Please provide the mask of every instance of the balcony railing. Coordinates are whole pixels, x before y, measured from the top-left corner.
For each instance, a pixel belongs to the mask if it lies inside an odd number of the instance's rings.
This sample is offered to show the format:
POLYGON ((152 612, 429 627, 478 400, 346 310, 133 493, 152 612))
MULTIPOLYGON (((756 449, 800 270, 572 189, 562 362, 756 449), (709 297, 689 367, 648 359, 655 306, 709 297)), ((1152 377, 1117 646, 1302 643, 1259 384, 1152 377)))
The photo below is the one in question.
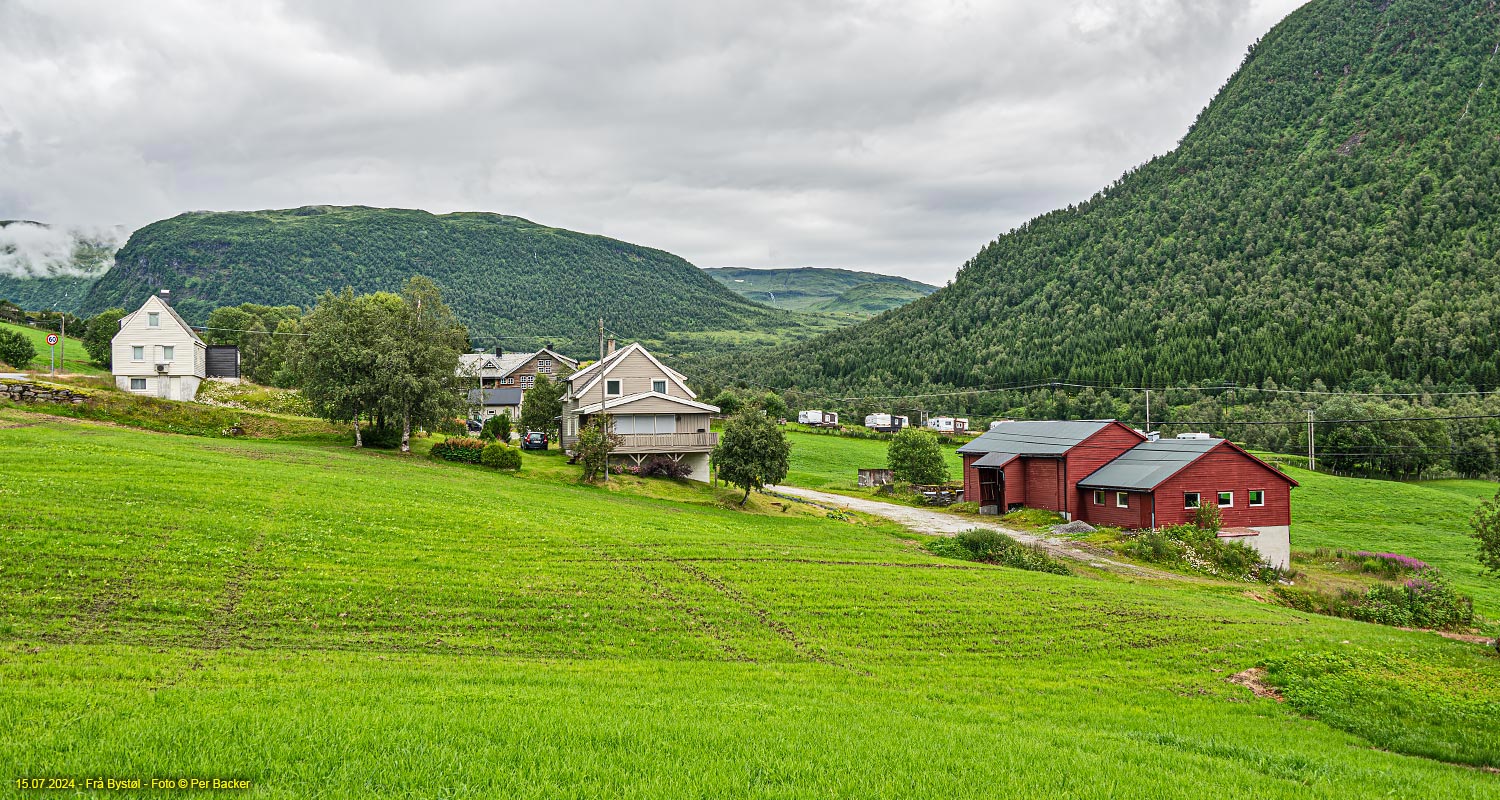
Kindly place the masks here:
MULTIPOLYGON (((706 452, 713 449, 717 444, 719 434, 712 432, 698 433, 628 434, 620 434, 621 444, 611 452, 618 453, 634 453, 653 452, 662 453, 685 452, 706 452)), ((572 449, 576 444, 578 436, 564 436, 562 441, 564 449, 572 449)))

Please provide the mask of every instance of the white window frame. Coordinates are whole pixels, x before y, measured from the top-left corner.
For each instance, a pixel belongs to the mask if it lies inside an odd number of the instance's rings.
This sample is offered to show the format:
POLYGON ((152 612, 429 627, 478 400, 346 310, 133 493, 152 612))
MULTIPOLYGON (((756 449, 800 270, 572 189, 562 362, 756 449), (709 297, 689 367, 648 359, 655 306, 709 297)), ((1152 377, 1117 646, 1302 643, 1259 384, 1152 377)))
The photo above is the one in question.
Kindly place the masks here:
POLYGON ((1218 492, 1217 493, 1217 503, 1220 508, 1234 508, 1234 492, 1231 490, 1223 490, 1218 492), (1224 496, 1228 494, 1229 502, 1227 503, 1223 502, 1224 496))
POLYGON ((533 388, 535 383, 535 375, 522 375, 520 378, 520 382, 519 387, 524 390, 533 388))
POLYGON ((605 382, 605 397, 617 397, 621 396, 623 387, 621 379, 607 379, 605 382), (613 390, 610 389, 613 384, 613 390))
POLYGON ((1184 492, 1184 508, 1187 510, 1196 510, 1201 507, 1202 503, 1201 492, 1184 492))
POLYGON ((160 345, 161 361, 170 363, 175 362, 175 346, 171 345, 160 345))
POLYGON ((667 389, 668 381, 664 379, 652 379, 652 391, 661 394, 667 394, 667 389))
POLYGON ((1104 490, 1093 490, 1093 504, 1099 506, 1105 505, 1105 494, 1104 490))
POLYGON ((1261 507, 1265 506, 1265 489, 1253 489, 1248 491, 1248 505, 1251 507, 1261 507), (1259 503, 1255 501, 1255 496, 1258 493, 1260 497, 1259 503))
POLYGON ((147 317, 147 328, 160 328, 160 312, 148 312, 147 317))
POLYGON ((130 391, 146 391, 147 389, 146 378, 130 378, 130 391), (138 381, 140 385, 136 385, 138 381))
POLYGON ((1115 502, 1116 508, 1129 509, 1129 492, 1118 491, 1116 493, 1115 502))
POLYGON ((145 362, 145 345, 131 345, 132 361, 139 362, 145 362))

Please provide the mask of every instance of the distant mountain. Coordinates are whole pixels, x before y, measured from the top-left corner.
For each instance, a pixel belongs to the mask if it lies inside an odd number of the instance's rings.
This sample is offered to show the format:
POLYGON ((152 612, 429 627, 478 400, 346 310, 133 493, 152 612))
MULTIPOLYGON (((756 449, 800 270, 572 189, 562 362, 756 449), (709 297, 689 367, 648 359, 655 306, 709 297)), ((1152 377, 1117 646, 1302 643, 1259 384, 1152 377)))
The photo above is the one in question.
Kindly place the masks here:
POLYGON ((79 307, 94 282, 111 267, 114 254, 124 236, 124 229, 89 229, 69 228, 22 220, 0 220, 0 299, 12 301, 24 309, 74 311, 79 307))
POLYGON ((1295 388, 1389 386, 1393 381, 1452 388, 1500 386, 1500 6, 1489 0, 1314 0, 1293 13, 1259 41, 1174 150, 1133 170, 1085 202, 1037 217, 985 246, 960 270, 952 284, 921 300, 810 342, 736 362, 739 373, 769 385, 845 393, 930 392, 1054 380, 1112 386, 1274 382, 1295 388))
POLYGON ((778 343, 832 329, 827 320, 765 308, 729 291, 682 258, 663 251, 603 237, 540 225, 518 217, 474 212, 435 215, 421 210, 311 206, 295 209, 246 212, 194 212, 153 223, 135 232, 116 256, 116 266, 94 285, 81 309, 88 314, 113 306, 132 308, 160 288, 171 288, 175 306, 192 322, 202 322, 215 307, 243 303, 313 305, 322 292, 350 286, 358 292, 395 291, 412 275, 423 274, 439 284, 446 300, 468 326, 475 346, 520 349, 550 343, 580 358, 597 352, 597 321, 602 317, 609 333, 652 343, 667 354, 683 355, 778 343))
POLYGON ((848 313, 871 316, 931 294, 937 287, 900 277, 852 270, 823 268, 794 268, 764 269, 721 267, 704 270, 725 286, 746 298, 781 309, 833 313, 848 313))

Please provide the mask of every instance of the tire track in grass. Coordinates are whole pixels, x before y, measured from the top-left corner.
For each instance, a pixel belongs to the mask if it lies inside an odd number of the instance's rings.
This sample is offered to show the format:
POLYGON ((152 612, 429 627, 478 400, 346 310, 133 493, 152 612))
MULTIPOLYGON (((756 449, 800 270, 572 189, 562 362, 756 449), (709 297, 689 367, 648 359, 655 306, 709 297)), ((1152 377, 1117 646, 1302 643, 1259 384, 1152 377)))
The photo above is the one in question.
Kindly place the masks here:
POLYGON ((263 525, 251 545, 242 556, 237 570, 227 579, 218 604, 204 628, 201 640, 203 649, 218 650, 226 646, 233 635, 230 629, 236 615, 247 584, 251 582, 259 568, 258 561, 266 542, 266 531, 263 525))
POLYGON ((166 548, 172 537, 164 531, 157 542, 138 558, 127 561, 116 580, 106 583, 106 587, 94 597, 69 634, 54 640, 61 644, 80 644, 93 635, 101 632, 107 627, 108 619, 124 599, 140 597, 135 591, 135 583, 138 575, 149 574, 157 564, 157 554, 166 548))

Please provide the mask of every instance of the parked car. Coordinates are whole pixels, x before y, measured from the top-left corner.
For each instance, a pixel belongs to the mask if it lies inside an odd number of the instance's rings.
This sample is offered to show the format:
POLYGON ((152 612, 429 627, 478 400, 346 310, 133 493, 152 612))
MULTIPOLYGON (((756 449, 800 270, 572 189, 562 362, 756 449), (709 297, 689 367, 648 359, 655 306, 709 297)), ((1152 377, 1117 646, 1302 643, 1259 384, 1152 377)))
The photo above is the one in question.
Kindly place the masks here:
POLYGON ((483 428, 483 422, 480 420, 471 418, 466 421, 466 427, 469 433, 474 434, 478 434, 482 432, 483 428))
POLYGON ((546 433, 537 431, 528 431, 522 438, 520 447, 524 450, 545 450, 548 446, 548 438, 546 433))

